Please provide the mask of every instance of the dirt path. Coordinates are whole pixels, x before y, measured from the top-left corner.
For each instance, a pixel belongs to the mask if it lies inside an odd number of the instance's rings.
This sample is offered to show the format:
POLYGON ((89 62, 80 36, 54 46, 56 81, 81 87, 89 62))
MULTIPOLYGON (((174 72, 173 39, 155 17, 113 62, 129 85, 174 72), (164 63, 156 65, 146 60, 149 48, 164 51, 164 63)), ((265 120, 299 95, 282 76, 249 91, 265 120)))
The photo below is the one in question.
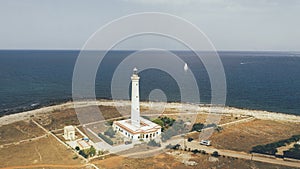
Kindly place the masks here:
POLYGON ((48 134, 45 134, 34 138, 24 139, 26 140, 21 140, 17 142, 9 143, 0 145, 0 149, 2 147, 4 147, 12 145, 16 145, 29 142, 38 140, 43 138, 48 137, 48 134))
POLYGON ((8 167, 0 168, 1 169, 12 169, 25 168, 29 169, 27 168, 42 168, 46 167, 49 168, 81 168, 89 166, 94 167, 96 169, 100 169, 94 164, 84 164, 72 165, 56 164, 35 164, 37 165, 32 165, 18 166, 8 167))
POLYGON ((90 166, 90 164, 76 165, 71 165, 55 164, 39 164, 37 165, 33 165, 17 166, 8 167, 0 168, 1 169, 15 169, 30 168, 42 168, 46 167, 51 168, 65 168, 63 169, 70 168, 80 168, 88 166, 90 166))

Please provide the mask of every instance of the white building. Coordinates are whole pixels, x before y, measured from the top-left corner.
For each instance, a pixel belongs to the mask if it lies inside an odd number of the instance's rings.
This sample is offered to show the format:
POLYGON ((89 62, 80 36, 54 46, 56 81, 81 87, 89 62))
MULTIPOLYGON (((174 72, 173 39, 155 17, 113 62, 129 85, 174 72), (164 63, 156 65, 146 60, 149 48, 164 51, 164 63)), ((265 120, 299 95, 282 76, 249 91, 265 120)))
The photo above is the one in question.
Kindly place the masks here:
POLYGON ((140 117, 140 113, 139 94, 139 80, 140 78, 137 73, 137 69, 135 68, 134 67, 134 72, 132 76, 131 75, 132 85, 131 106, 131 118, 126 120, 114 121, 113 125, 113 129, 117 132, 122 134, 129 139, 134 140, 138 140, 142 139, 147 141, 151 139, 155 139, 160 137, 161 133, 161 126, 146 119, 140 117))
POLYGON ((75 127, 73 126, 65 126, 64 129, 64 133, 63 137, 67 140, 75 140, 75 127))

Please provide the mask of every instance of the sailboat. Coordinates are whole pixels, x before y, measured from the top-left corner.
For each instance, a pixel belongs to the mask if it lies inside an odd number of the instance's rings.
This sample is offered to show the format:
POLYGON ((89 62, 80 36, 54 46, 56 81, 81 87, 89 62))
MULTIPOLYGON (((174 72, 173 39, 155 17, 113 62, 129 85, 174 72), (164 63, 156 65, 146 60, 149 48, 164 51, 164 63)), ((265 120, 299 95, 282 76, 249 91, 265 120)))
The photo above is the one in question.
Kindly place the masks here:
POLYGON ((188 69, 189 69, 187 63, 185 63, 184 68, 185 73, 188 69))

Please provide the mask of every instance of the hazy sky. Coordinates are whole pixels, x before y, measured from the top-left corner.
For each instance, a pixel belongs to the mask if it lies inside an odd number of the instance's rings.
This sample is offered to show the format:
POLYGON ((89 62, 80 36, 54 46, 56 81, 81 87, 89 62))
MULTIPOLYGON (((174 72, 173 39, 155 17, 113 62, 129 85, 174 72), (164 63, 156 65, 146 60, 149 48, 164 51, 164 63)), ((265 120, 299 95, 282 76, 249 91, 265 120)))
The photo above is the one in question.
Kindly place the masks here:
MULTIPOLYGON (((168 13, 182 17, 197 25, 210 39, 218 50, 289 50, 300 51, 300 1, 296 0, 105 0, 0 0, 0 49, 80 49, 88 38, 99 28, 110 21, 126 15, 138 12, 163 12, 168 13)), ((156 41, 147 37, 140 39, 132 40, 120 45, 120 49, 134 49, 141 48, 153 45, 156 41)), ((180 49, 180 47, 173 44, 162 41, 159 44, 161 48, 167 48, 180 49)))

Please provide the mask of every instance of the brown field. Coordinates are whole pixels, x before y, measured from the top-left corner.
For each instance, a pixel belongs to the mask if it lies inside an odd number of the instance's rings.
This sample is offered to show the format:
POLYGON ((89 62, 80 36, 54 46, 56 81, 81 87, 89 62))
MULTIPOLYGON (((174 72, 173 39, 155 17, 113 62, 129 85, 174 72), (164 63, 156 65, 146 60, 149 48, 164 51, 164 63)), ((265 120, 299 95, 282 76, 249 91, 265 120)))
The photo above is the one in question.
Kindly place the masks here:
POLYGON ((198 163, 196 166, 187 166, 181 162, 181 160, 174 156, 163 153, 153 157, 137 159, 138 158, 130 158, 119 156, 112 156, 103 160, 92 161, 100 168, 103 169, 136 169, 140 168, 145 169, 204 169, 213 168, 232 169, 236 168, 237 169, 275 169, 273 168, 282 169, 292 169, 292 167, 285 167, 277 165, 263 163, 244 160, 232 158, 224 157, 219 157, 217 162, 211 162, 207 159, 209 159, 210 155, 195 155, 191 154, 191 158, 190 161, 194 161, 198 163))
POLYGON ((0 129, 0 145, 12 143, 21 141, 22 140, 29 139, 40 136, 44 134, 45 134, 44 131, 39 128, 32 122, 19 121, 11 124, 1 126, 0 129))
MULTIPOLYGON (((79 122, 75 111, 76 110, 68 108, 70 109, 58 109, 50 113, 41 115, 33 118, 37 121, 37 122, 47 129, 51 131, 52 130, 62 129, 64 126, 69 125, 79 125, 79 122)), ((99 106, 99 110, 100 109, 104 119, 110 119, 119 117, 123 117, 122 116, 119 112, 120 110, 122 113, 127 112, 129 113, 124 115, 129 115, 130 110, 130 106, 119 107, 118 110, 115 107, 111 106, 99 106)), ((167 114, 171 114, 177 113, 179 112, 175 109, 166 109, 162 114, 164 115, 162 116, 167 116, 172 118, 177 119, 180 117, 182 119, 194 121, 195 117, 196 119, 195 123, 202 123, 206 122, 207 114, 189 115, 183 115, 184 113, 180 115, 170 115, 167 114)), ((248 117, 244 116, 222 115, 219 124, 222 124, 234 121, 243 119, 248 117)), ((141 115, 146 112, 147 114, 158 113, 156 112, 151 110, 150 112, 148 108, 142 107, 141 108, 141 115)), ((90 113, 93 109, 90 107, 86 107, 82 108, 78 108, 83 110, 83 112, 85 112, 90 113)), ((152 116, 149 118, 156 118, 156 116, 152 116)), ((90 119, 90 121, 94 121, 94 119, 90 119)), ((89 117, 88 115, 87 118, 89 117)))
MULTIPOLYGON (((55 130, 60 129, 67 125, 79 125, 79 121, 78 120, 77 115, 74 109, 65 109, 61 110, 56 110, 48 114, 44 114, 41 116, 35 117, 34 119, 40 124, 44 127, 49 130, 55 130)), ((104 119, 107 119, 119 117, 121 116, 115 108, 110 106, 99 106, 99 110, 100 109, 102 114, 103 114, 104 119)), ((87 107, 83 107, 85 108, 80 108, 84 110, 84 112, 89 112, 91 108, 87 107)))
MULTIPOLYGON (((224 126, 220 132, 215 132, 210 138, 214 147, 224 149, 249 152, 253 146, 261 144, 269 143, 288 138, 296 134, 300 134, 300 123, 292 123, 275 121, 261 120, 256 119, 248 122, 239 123, 232 125, 224 126)), ((292 169, 289 167, 284 167, 275 165, 225 157, 219 157, 219 162, 209 162, 209 155, 192 155, 190 160, 198 162, 198 166, 186 166, 174 156, 163 153, 153 157, 137 159, 138 158, 127 158, 120 156, 111 156, 105 159, 92 161, 100 168, 115 169, 135 169, 139 168, 150 169, 170 168, 174 169, 193 168, 201 169, 212 168, 220 168, 228 169, 235 168, 244 169, 261 168, 265 169, 278 168, 292 169)), ((78 165, 83 164, 80 158, 73 159, 76 155, 56 140, 51 136, 40 139, 26 142, 15 145, 10 145, 0 148, 0 168, 11 166, 27 166, 45 164, 78 165)), ((11 143, 44 135, 46 134, 32 122, 27 122, 22 121, 6 125, 0 126, 0 145, 11 143)), ((34 117, 34 119, 47 129, 50 130, 61 129, 66 125, 75 125, 79 124, 74 108, 66 110, 56 110, 51 113, 34 117)), ((106 106, 98 106, 106 119, 114 118, 121 116, 114 107, 106 106)), ((246 116, 242 116, 223 115, 219 124, 222 124, 246 118, 246 116)), ((198 114, 196 122, 204 123, 208 114, 198 114)), ((167 110, 164 114, 176 113, 176 111, 167 110)), ((55 132, 61 138, 62 130, 55 132)), ((192 137, 199 138, 197 133, 192 135, 192 137)), ((176 118, 176 115, 168 115, 168 116, 176 118)), ((105 122, 98 124, 103 126, 105 122)))
POLYGON ((212 145, 217 148, 248 152, 252 149, 253 146, 270 143, 291 137, 293 135, 300 134, 300 123, 281 122, 277 121, 261 120, 255 119, 255 120, 248 122, 233 125, 225 126, 221 132, 215 132, 210 138, 212 141, 212 145))
POLYGON ((58 164, 71 165, 82 164, 82 162, 79 158, 73 159, 75 156, 72 151, 64 146, 56 140, 51 136, 47 137, 49 138, 44 138, 30 142, 24 143, 17 145, 12 145, 4 148, 0 148, 0 167, 15 166, 22 166, 42 164, 58 164))

